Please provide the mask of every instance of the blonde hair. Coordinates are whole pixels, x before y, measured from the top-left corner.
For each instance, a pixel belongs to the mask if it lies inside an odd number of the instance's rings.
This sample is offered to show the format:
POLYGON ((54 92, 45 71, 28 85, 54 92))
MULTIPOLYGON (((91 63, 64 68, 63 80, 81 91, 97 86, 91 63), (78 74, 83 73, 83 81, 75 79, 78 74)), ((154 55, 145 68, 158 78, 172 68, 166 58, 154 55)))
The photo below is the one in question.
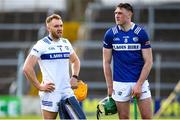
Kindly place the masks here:
POLYGON ((46 25, 52 21, 53 19, 62 20, 60 15, 56 14, 53 14, 49 16, 46 18, 46 25))

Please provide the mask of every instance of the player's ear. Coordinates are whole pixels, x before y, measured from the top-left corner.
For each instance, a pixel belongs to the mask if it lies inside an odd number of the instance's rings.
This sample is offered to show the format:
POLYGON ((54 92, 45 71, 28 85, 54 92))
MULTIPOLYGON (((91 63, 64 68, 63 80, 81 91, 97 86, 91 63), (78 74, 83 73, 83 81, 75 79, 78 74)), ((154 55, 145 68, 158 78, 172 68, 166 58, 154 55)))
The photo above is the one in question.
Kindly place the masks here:
POLYGON ((50 27, 48 23, 46 26, 47 31, 50 31, 50 27))
POLYGON ((129 13, 130 18, 132 18, 133 14, 134 13, 130 12, 129 13))
POLYGON ((128 19, 131 19, 133 14, 132 12, 128 12, 127 16, 128 14, 128 19))

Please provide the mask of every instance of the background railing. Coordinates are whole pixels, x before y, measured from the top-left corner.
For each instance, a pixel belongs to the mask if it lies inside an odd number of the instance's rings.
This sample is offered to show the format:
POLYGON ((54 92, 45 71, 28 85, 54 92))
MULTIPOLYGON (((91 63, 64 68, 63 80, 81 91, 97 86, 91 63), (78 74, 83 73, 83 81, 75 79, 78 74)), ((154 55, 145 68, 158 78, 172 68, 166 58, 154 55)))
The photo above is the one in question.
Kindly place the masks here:
MULTIPOLYGON (((19 51, 16 58, 7 58, 9 59, 0 58, 0 66, 16 66, 17 68, 17 77, 16 82, 17 86, 16 95, 21 96, 23 95, 23 84, 24 76, 22 71, 22 67, 24 62, 24 59, 26 55, 24 51, 26 49, 28 49, 35 43, 31 42, 10 42, 12 43, 6 42, 1 42, 0 45, 0 49, 4 49, 4 51, 11 49, 19 49, 19 51)), ((161 83, 161 69, 164 68, 171 68, 180 69, 180 62, 168 61, 165 62, 161 60, 161 54, 157 53, 155 55, 153 67, 155 70, 155 79, 156 77, 155 83, 151 83, 150 87, 152 88, 150 89, 155 89, 156 93, 156 97, 160 95, 160 89, 173 89, 173 88, 175 85, 175 83, 171 83, 171 81, 168 83, 161 83)), ((180 50, 180 43, 157 43, 153 42, 152 45, 153 50, 162 50, 160 51, 166 50, 170 51, 173 50, 180 50)), ((102 44, 101 42, 83 41, 74 44, 74 48, 88 48, 95 49, 99 48, 100 49, 102 48, 102 44)), ((102 68, 102 60, 85 60, 82 58, 80 58, 81 62, 81 66, 82 68, 91 67, 102 68)), ((90 91, 92 89, 106 89, 106 85, 105 81, 101 82, 91 82, 89 81, 88 83, 90 91)), ((7 78, 0 78, 0 82, 2 82, 6 79, 10 79, 12 78, 7 76, 7 78)))

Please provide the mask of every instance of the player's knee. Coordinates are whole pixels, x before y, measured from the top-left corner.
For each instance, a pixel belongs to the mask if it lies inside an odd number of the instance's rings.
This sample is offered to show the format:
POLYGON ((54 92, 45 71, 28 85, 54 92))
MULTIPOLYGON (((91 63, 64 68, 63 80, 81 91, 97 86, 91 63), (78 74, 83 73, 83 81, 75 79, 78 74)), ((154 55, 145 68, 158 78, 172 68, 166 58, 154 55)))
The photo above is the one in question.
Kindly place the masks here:
POLYGON ((51 112, 44 110, 42 110, 43 119, 46 119, 44 120, 49 119, 56 119, 57 115, 57 113, 55 112, 51 112))
POLYGON ((142 113, 141 116, 142 119, 148 119, 148 120, 152 119, 152 114, 150 113, 142 113))
POLYGON ((120 113, 118 113, 120 119, 129 119, 130 118, 128 113, 122 112, 120 113))

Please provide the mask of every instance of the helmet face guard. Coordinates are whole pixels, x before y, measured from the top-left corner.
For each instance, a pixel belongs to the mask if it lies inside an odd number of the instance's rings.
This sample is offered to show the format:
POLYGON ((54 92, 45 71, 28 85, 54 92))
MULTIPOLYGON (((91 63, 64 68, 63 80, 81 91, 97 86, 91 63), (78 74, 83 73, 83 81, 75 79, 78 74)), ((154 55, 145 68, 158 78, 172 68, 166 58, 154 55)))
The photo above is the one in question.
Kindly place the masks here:
POLYGON ((103 99, 98 103, 97 108, 97 119, 99 119, 100 113, 102 114, 109 115, 116 114, 117 113, 117 109, 115 101, 111 98, 113 97, 107 97, 103 99))

